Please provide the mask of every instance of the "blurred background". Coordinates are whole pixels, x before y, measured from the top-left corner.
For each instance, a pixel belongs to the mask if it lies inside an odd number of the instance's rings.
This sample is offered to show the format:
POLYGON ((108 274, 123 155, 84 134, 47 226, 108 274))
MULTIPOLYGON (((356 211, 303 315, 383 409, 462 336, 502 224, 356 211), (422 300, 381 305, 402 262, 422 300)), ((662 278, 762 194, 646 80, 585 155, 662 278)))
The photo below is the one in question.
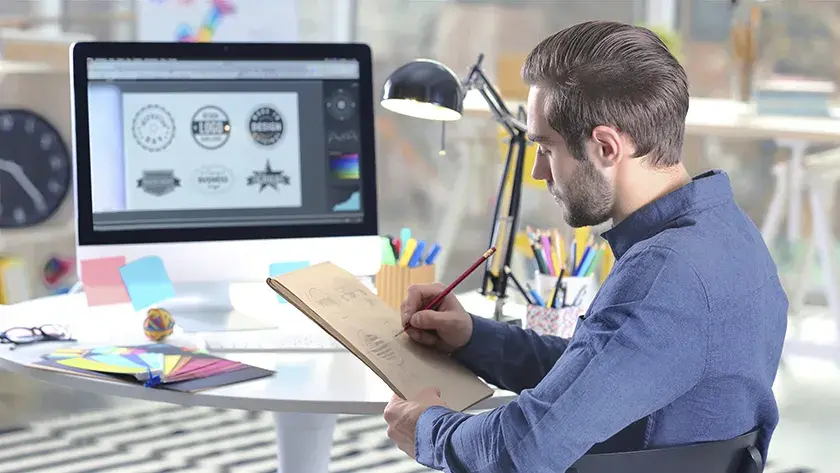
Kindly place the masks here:
MULTIPOLYGON (((715 167, 730 173, 737 201, 764 234, 778 264, 791 300, 791 330, 803 347, 786 358, 776 385, 783 419, 771 448, 771 471, 814 471, 831 473, 840 468, 840 453, 832 446, 840 436, 840 343, 834 266, 837 259, 836 176, 840 176, 840 125, 835 117, 840 76, 840 0, 741 1, 734 5, 727 0, 238 0, 244 6, 284 4, 293 17, 278 18, 256 14, 241 33, 243 41, 279 41, 288 38, 309 42, 355 41, 368 43, 373 49, 375 95, 392 70, 416 58, 434 58, 465 75, 483 52, 485 71, 512 108, 528 94, 518 75, 523 58, 538 41, 566 26, 593 18, 645 25, 659 33, 687 70, 693 99, 683 159, 693 174, 715 167)), ((505 150, 505 136, 489 114, 477 107, 443 131, 440 124, 403 117, 376 106, 377 166, 381 234, 397 234, 405 226, 448 243, 437 277, 445 281, 453 280, 487 243, 505 150)), ((154 40, 175 41, 154 25, 154 7, 179 1, 197 13, 190 21, 200 21, 208 0, 0 0, 0 99, 3 105, 33 104, 54 120, 69 143, 66 44, 79 39, 110 41, 154 40), (56 77, 40 93, 16 83, 13 72, 20 63, 48 64, 56 77)), ((103 436, 146 429, 145 413, 182 409, 84 395, 0 372, 0 433, 0 472, 134 471, 127 466, 111 469, 67 464, 67 452, 87 442, 99 442, 103 436), (48 443, 49 448, 36 449, 31 438, 48 443)), ((24 261, 32 279, 32 298, 62 291, 74 283, 72 271, 57 276, 49 271, 56 261, 73 261, 72 201, 51 220, 23 232, 0 231, 0 254, 24 261)), ((344 433, 358 443, 363 460, 353 463, 337 457, 333 471, 423 471, 414 465, 384 459, 398 458, 380 430, 346 424, 344 433)), ((525 179, 520 226, 558 228, 570 235, 544 185, 525 179)), ((271 471, 268 460, 274 457, 270 419, 258 414, 243 414, 237 421, 253 423, 257 437, 253 447, 264 463, 244 462, 244 467, 201 471, 271 471)), ((187 435, 198 420, 219 413, 198 409, 160 431, 160 435, 187 435)), ((146 452, 168 458, 189 458, 191 443, 146 452)), ((200 471, 189 465, 141 471, 200 471)), ((517 252, 517 263, 529 269, 526 250, 517 252)), ((142 443, 120 447, 145 451, 142 443)), ((478 274, 468 284, 479 286, 478 274)))

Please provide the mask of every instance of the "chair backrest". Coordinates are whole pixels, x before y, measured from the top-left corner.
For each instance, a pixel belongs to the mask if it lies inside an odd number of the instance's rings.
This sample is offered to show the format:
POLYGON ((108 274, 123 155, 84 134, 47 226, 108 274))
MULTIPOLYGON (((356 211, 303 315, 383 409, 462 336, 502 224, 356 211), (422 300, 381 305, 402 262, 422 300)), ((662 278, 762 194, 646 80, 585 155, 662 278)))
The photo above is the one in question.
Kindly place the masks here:
POLYGON ((691 473, 762 473, 764 462, 756 446, 759 431, 755 430, 732 439, 723 441, 701 443, 665 448, 616 453, 608 453, 585 455, 569 468, 566 473, 653 473, 668 472, 691 473))

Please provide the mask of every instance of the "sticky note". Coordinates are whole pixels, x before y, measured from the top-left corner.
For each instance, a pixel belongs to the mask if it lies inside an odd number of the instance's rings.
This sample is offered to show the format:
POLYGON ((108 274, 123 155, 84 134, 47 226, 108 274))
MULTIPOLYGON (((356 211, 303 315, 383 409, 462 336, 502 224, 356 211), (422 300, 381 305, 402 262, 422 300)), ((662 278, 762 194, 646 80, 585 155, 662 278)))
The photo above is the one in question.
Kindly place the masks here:
POLYGON ((120 268, 119 272, 133 306, 135 310, 140 310, 148 307, 175 296, 174 286, 169 278, 162 260, 156 256, 146 256, 130 262, 120 268))
POLYGON ((130 299, 120 275, 120 268, 126 263, 126 258, 121 256, 83 260, 80 264, 82 286, 89 306, 129 303, 130 299))
MULTIPOLYGON (((298 261, 296 262, 286 262, 272 263, 269 267, 269 277, 274 277, 300 269, 304 268, 309 266, 309 262, 303 261, 298 261)), ((281 295, 276 295, 279 302, 284 304, 288 302, 281 295)))

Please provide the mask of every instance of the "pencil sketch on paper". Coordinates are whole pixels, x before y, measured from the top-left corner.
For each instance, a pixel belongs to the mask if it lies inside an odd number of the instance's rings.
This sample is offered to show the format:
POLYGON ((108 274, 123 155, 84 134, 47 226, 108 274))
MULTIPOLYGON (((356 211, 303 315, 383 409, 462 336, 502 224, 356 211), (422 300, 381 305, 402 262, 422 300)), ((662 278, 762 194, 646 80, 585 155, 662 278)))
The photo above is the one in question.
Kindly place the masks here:
POLYGON ((346 303, 353 305, 357 305, 361 308, 368 309, 374 307, 375 301, 371 298, 375 297, 373 294, 353 284, 349 284, 338 279, 336 282, 335 290, 346 303))
POLYGON ((324 308, 335 307, 339 304, 327 294, 323 291, 317 288, 310 288, 307 294, 310 300, 314 303, 324 308))
POLYGON ((363 343, 369 354, 384 362, 397 366, 399 366, 404 362, 402 357, 392 344, 392 342, 384 340, 380 337, 374 334, 367 333, 363 329, 359 329, 358 334, 359 338, 363 343))

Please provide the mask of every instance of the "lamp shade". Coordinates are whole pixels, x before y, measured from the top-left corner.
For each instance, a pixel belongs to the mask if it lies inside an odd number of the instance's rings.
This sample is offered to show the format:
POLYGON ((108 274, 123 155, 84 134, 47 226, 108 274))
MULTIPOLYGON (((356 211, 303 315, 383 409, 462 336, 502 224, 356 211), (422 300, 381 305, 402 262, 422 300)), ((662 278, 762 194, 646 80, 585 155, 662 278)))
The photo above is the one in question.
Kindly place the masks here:
POLYGON ((462 115, 465 92, 458 77, 451 69, 439 62, 425 59, 420 59, 404 65, 392 73, 383 86, 381 102, 383 107, 397 113, 417 118, 441 121, 449 121, 458 120, 462 115))

